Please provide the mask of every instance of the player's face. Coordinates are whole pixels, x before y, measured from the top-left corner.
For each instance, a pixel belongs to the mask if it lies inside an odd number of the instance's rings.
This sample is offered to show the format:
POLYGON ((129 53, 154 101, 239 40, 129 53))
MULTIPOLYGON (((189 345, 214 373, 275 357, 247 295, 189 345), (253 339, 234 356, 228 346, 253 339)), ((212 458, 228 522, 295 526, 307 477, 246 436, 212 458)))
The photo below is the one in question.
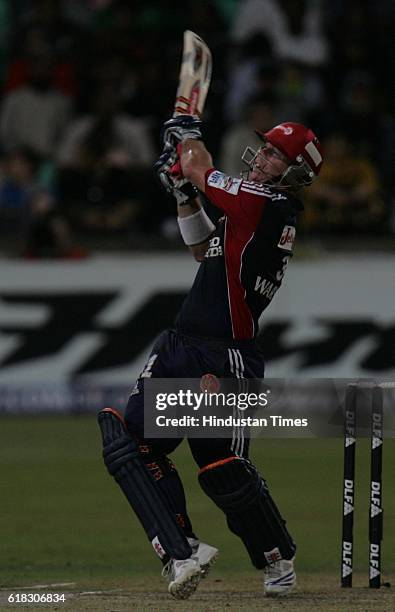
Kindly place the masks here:
POLYGON ((269 143, 260 148, 258 152, 249 176, 249 180, 260 182, 267 182, 283 174, 290 163, 284 154, 275 147, 269 143))

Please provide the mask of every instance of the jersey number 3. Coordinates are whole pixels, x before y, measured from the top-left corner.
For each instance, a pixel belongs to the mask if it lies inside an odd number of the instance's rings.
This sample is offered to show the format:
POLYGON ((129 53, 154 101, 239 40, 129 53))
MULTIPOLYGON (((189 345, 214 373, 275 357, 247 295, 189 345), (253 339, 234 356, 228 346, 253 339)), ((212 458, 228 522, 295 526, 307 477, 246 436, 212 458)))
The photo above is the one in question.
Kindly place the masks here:
POLYGON ((290 259, 290 257, 289 255, 282 257, 282 268, 279 270, 278 271, 276 275, 276 279, 277 281, 281 281, 283 278, 288 264, 290 259))

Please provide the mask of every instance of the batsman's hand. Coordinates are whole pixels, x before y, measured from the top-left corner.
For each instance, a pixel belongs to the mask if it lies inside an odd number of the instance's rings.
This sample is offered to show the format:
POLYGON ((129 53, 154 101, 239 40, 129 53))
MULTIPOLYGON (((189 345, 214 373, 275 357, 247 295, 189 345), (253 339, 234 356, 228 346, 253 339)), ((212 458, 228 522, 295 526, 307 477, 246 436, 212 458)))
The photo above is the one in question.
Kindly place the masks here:
POLYGON ((157 162, 154 165, 154 170, 158 178, 161 185, 169 195, 173 196, 178 206, 182 206, 198 196, 198 191, 195 186, 182 176, 182 172, 179 162, 179 157, 176 148, 166 142, 163 151, 157 162))
POLYGON ((201 140, 202 138, 201 128, 202 122, 197 116, 191 115, 180 115, 165 122, 162 129, 162 135, 164 144, 168 143, 174 147, 181 142, 188 139, 192 139, 201 140))

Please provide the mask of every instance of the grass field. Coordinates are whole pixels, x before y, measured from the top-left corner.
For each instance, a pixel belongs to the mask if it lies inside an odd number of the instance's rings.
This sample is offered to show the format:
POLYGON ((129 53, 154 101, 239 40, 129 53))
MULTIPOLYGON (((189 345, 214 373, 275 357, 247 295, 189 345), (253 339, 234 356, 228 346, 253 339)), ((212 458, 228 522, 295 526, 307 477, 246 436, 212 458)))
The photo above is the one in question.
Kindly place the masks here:
MULTIPOLYGON (((2 468, 0 537, 0 610, 6 609, 5 597, 9 592, 67 592, 67 604, 40 606, 44 609, 101 610, 194 610, 198 611, 227 610, 395 610, 394 587, 377 591, 367 589, 367 553, 369 461, 368 440, 358 441, 355 529, 355 589, 342 591, 338 585, 341 517, 342 439, 323 440, 255 440, 252 458, 265 476, 298 544, 297 564, 298 588, 290 599, 272 602, 261 597, 261 576, 252 568, 240 541, 228 532, 223 516, 203 494, 196 481, 196 468, 184 443, 173 456, 184 480, 188 494, 190 515, 201 538, 219 547, 220 557, 214 570, 189 603, 177 602, 167 597, 166 584, 159 578, 160 566, 127 504, 102 464, 99 431, 94 417, 3 418, 0 422, 0 460, 2 468), (34 585, 52 585, 67 582, 65 586, 38 587, 33 590, 34 585)), ((395 494, 392 469, 395 464, 395 440, 387 439, 384 445, 383 499, 384 505, 383 579, 395 584, 395 494)))

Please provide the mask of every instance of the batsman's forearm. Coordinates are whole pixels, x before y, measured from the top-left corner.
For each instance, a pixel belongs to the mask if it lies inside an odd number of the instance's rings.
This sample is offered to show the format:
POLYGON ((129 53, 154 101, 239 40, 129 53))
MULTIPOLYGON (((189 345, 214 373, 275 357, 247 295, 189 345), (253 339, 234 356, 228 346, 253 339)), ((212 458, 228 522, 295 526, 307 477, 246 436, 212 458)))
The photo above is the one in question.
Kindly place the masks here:
POLYGON ((203 142, 199 140, 188 139, 182 143, 182 150, 180 159, 183 175, 204 193, 205 189, 205 174, 207 170, 213 167, 213 163, 211 155, 207 150, 203 142))
POLYGON ((198 198, 197 198, 193 200, 189 200, 187 204, 179 205, 177 207, 178 218, 182 218, 190 216, 196 212, 202 207, 200 202, 198 198))
MULTIPOLYGON (((182 206, 178 205, 177 209, 179 218, 184 218, 189 217, 195 213, 202 208, 202 206, 198 198, 190 201, 182 206)), ((199 244, 188 247, 190 252, 194 256, 195 260, 199 262, 203 261, 206 252, 209 245, 209 240, 205 240, 205 241, 199 244)))

